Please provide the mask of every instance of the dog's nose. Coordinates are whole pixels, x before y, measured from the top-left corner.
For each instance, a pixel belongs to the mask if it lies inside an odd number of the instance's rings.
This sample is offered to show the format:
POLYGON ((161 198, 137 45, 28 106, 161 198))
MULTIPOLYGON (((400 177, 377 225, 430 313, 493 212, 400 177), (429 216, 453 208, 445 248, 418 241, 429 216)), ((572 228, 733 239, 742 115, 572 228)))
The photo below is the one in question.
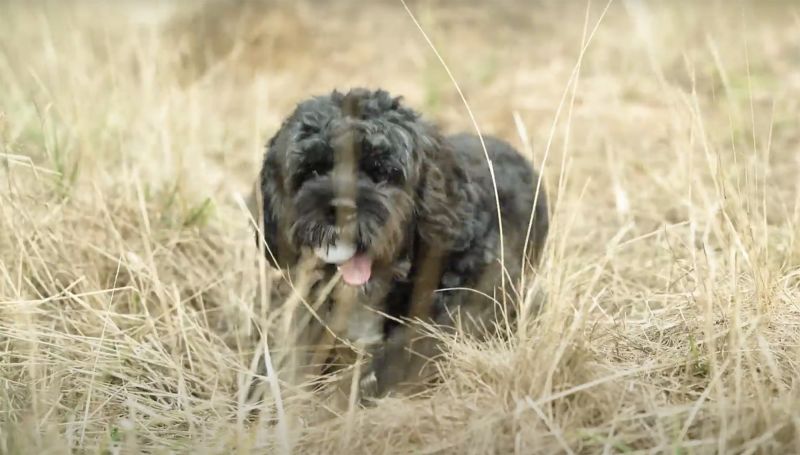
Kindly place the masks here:
POLYGON ((350 198, 338 197, 331 200, 330 207, 333 215, 343 221, 351 221, 355 219, 357 211, 356 202, 350 198))

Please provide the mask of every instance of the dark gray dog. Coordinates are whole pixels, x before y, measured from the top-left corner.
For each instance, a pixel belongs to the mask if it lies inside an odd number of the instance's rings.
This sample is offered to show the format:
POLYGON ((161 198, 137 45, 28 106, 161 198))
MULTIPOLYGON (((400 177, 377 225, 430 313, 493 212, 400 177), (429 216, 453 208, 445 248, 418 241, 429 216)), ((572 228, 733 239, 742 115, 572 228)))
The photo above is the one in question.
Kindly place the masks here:
POLYGON ((479 137, 468 135, 446 137, 398 99, 381 90, 354 89, 345 94, 336 92, 301 102, 269 142, 260 178, 261 200, 263 204, 263 237, 267 258, 272 265, 295 275, 304 263, 316 272, 311 294, 328 293, 317 312, 322 322, 306 322, 316 327, 304 341, 323 354, 311 363, 330 366, 336 362, 331 333, 351 347, 364 348, 369 360, 360 377, 362 396, 381 396, 404 383, 420 383, 426 361, 437 353, 437 343, 417 333, 404 321, 419 319, 450 328, 468 328, 471 334, 487 334, 501 321, 514 320, 515 293, 523 268, 533 269, 538 262, 549 229, 545 191, 537 191, 538 176, 528 162, 505 142, 486 136, 485 148, 494 167, 506 265, 501 265, 501 232, 492 177, 479 137))

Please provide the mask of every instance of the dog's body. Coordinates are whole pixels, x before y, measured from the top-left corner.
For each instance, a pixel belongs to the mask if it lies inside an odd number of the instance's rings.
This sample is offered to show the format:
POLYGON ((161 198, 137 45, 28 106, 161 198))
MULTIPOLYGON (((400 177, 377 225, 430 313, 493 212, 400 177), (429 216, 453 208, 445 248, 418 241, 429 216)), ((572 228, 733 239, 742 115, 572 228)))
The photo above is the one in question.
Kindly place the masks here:
MULTIPOLYGON (((338 335, 358 348, 366 348, 371 361, 363 373, 362 394, 380 396, 405 381, 418 379, 427 357, 435 355, 436 344, 429 337, 421 341, 402 320, 418 318, 448 327, 465 327, 475 334, 485 334, 502 317, 513 321, 513 297, 523 269, 536 265, 549 228, 544 191, 537 191, 538 177, 528 162, 505 142, 486 136, 485 147, 494 170, 497 193, 480 139, 471 135, 441 136, 438 130, 383 91, 353 90, 346 95, 337 92, 301 103, 269 143, 261 175, 260 187, 263 204, 263 235, 270 264, 293 272, 300 268, 317 270, 311 295, 325 294, 317 316, 338 335), (499 290, 505 286, 508 303, 499 290), (503 234, 498 220, 498 202, 503 234)), ((328 334, 318 322, 303 328, 312 345, 328 334)), ((315 362, 332 363, 328 338, 315 362)))

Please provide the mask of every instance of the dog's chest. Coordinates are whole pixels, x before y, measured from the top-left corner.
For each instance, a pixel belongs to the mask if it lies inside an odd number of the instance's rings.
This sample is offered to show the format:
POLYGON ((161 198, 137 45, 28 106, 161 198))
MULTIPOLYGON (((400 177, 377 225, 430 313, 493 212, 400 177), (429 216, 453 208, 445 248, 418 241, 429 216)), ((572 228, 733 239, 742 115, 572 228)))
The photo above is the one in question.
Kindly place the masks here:
POLYGON ((388 286, 380 280, 372 281, 365 286, 359 287, 351 286, 340 280, 331 288, 323 284, 336 277, 328 276, 312 289, 313 301, 325 300, 323 311, 319 312, 325 323, 338 337, 343 338, 356 346, 365 347, 379 343, 383 341, 384 310, 383 306, 388 290, 388 286))
POLYGON ((343 336, 358 347, 364 347, 383 342, 383 318, 381 304, 382 298, 378 299, 373 295, 377 289, 357 288, 341 283, 334 289, 334 308, 347 309, 346 324, 343 324, 345 332, 343 336))

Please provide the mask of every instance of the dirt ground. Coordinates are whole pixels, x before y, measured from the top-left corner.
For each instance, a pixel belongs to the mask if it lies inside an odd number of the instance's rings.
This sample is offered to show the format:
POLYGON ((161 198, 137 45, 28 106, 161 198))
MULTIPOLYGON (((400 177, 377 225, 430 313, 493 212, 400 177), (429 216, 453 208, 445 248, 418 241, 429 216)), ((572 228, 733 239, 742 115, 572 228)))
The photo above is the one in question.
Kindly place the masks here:
POLYGON ((800 131, 800 5, 790 1, 674 1, 436 0, 400 1, 291 1, 121 2, 0 1, 0 454, 59 453, 800 453, 800 131), (450 338, 441 383, 420 396, 387 398, 370 408, 324 413, 325 402, 276 382, 258 413, 245 403, 262 332, 275 330, 282 303, 265 299, 263 269, 241 200, 257 175, 266 141, 297 102, 311 95, 357 86, 386 88, 450 132, 476 129, 454 82, 459 85, 481 131, 511 141, 543 171, 553 220, 545 261, 533 285, 547 290, 543 307, 528 312, 511 339, 479 344, 463 338, 450 338))

